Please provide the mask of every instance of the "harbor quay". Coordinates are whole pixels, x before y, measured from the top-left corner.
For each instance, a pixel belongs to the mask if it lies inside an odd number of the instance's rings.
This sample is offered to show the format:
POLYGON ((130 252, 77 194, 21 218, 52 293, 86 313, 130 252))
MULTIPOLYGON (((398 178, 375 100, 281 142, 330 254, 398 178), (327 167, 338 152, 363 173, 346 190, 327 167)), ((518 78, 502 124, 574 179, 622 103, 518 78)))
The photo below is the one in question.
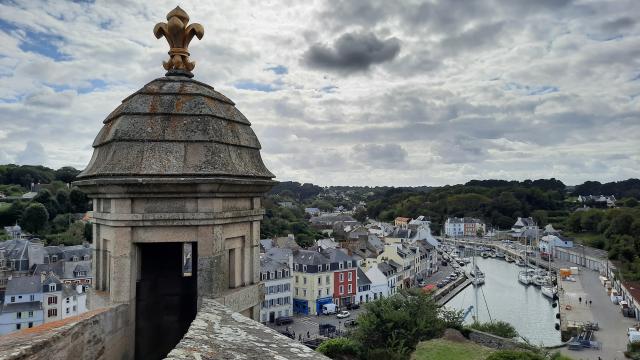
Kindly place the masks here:
MULTIPOLYGON (((623 360, 628 341, 627 330, 638 325, 638 321, 634 318, 625 317, 621 310, 621 306, 613 302, 603 279, 606 274, 607 263, 595 266, 582 262, 567 261, 566 257, 556 258, 550 263, 537 257, 528 257, 529 263, 555 271, 557 275, 558 293, 558 312, 562 344, 560 346, 561 352, 574 359, 589 360, 623 360), (582 340, 591 343, 588 347, 575 345, 582 340), (564 269, 565 276, 560 276, 560 269, 564 269), (594 328, 591 332, 586 330, 594 328), (566 274, 567 269, 571 274, 566 274)), ((513 257, 523 257, 522 252, 526 247, 517 244, 511 247, 499 242, 474 239, 463 240, 457 239, 442 239, 443 242, 453 245, 463 245, 480 246, 502 252, 513 257)))

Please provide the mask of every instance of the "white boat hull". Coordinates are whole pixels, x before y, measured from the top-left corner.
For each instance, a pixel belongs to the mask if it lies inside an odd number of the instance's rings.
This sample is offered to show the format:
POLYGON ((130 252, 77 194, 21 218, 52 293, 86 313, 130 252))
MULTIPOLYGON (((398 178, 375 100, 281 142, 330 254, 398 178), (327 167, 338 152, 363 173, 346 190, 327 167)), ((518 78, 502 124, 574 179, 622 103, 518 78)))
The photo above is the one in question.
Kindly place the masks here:
POLYGON ((542 295, 550 299, 554 299, 553 298, 556 293, 556 291, 554 287, 550 286, 543 286, 541 289, 542 295))

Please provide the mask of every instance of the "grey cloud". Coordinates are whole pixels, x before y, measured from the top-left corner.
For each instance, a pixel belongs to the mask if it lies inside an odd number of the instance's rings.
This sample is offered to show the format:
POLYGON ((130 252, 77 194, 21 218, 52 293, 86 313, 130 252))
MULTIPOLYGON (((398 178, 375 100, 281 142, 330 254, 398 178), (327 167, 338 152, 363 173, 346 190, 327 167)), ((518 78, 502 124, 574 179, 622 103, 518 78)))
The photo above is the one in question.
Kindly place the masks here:
POLYGON ((315 43, 306 51, 303 57, 304 63, 310 67, 348 73, 368 70, 372 64, 378 64, 392 60, 397 56, 400 51, 400 42, 397 38, 393 37, 385 39, 379 39, 374 33, 344 33, 329 46, 326 44, 315 43))
POLYGON ((391 167, 393 168, 405 165, 408 155, 407 151, 402 146, 395 144, 359 144, 352 147, 354 158, 363 164, 374 167, 391 167))
POLYGON ((42 145, 35 141, 28 141, 24 150, 17 154, 16 161, 18 164, 27 165, 41 165, 47 163, 47 157, 44 149, 42 145))
POLYGON ((495 46, 497 42, 496 40, 503 29, 504 23, 502 22, 496 22, 494 23, 483 24, 465 31, 457 35, 445 38, 440 44, 442 51, 446 53, 451 53, 455 54, 464 51, 471 51, 489 45, 495 46))
POLYGON ((622 31, 628 30, 633 28, 637 22, 634 18, 628 17, 621 17, 614 20, 607 21, 603 23, 600 27, 604 32, 612 34, 616 34, 622 31))
POLYGON ((24 103, 26 105, 51 108, 58 109, 69 107, 77 94, 75 91, 67 90, 59 92, 55 92, 52 90, 47 88, 46 90, 36 93, 30 95, 25 98, 24 103))

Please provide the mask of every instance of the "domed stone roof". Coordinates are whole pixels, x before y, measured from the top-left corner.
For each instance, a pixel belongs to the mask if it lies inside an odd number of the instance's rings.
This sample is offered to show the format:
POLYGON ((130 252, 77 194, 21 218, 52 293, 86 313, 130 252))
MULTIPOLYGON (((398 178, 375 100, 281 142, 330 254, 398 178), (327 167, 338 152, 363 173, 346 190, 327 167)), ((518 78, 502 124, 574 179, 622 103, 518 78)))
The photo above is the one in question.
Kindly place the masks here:
POLYGON ((88 167, 78 176, 79 180, 108 177, 249 177, 267 180, 275 177, 264 164, 260 155, 260 144, 247 119, 235 106, 233 102, 210 86, 185 76, 174 75, 156 79, 125 99, 104 121, 104 125, 93 143, 94 152, 88 167))

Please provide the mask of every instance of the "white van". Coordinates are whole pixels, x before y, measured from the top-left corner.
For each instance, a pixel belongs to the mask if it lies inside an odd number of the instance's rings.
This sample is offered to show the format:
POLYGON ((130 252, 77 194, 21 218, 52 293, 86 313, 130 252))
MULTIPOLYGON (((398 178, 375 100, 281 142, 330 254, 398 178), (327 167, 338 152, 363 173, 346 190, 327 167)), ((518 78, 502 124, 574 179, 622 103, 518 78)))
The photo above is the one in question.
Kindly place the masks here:
POLYGON ((337 310, 337 306, 333 303, 329 303, 322 305, 322 312, 324 315, 335 314, 337 310))

